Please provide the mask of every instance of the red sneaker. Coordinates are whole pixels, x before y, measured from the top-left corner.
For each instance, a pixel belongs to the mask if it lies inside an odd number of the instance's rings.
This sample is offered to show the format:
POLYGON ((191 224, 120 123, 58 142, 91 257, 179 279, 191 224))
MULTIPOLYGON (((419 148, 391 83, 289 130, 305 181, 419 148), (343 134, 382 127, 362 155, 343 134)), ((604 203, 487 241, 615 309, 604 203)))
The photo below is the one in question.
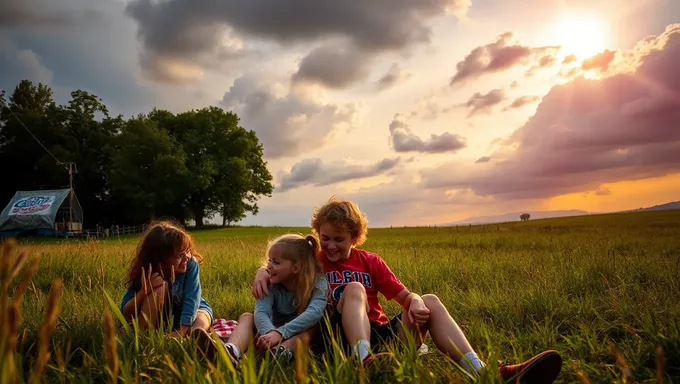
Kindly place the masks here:
POLYGON ((562 359, 559 353, 553 350, 549 350, 541 353, 522 363, 514 365, 501 364, 499 368, 499 372, 506 383, 547 384, 553 383, 561 371, 562 359))

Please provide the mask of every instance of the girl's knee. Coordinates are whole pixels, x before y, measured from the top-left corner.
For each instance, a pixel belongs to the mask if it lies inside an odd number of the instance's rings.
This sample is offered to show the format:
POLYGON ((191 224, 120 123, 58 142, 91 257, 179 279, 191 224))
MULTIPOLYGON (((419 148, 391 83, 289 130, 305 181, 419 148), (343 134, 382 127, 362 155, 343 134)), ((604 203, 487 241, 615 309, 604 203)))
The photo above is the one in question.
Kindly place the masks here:
POLYGON ((440 300, 436 295, 432 294, 426 294, 422 296, 422 299, 427 308, 431 310, 431 311, 437 309, 444 308, 444 306, 440 300))
POLYGON ((252 313, 248 312, 244 313, 239 317, 239 323, 242 322, 254 321, 254 316, 252 313))

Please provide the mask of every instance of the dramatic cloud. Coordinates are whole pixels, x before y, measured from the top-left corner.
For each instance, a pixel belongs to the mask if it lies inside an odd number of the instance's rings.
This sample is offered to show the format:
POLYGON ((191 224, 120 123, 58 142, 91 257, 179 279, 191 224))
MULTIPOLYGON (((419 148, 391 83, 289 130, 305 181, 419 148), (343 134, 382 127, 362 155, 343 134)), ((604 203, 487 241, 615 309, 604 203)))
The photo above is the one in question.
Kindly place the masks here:
POLYGON ((491 113, 493 106, 497 105, 505 99, 505 93, 503 89, 494 89, 485 94, 482 94, 478 92, 472 95, 468 101, 463 105, 471 109, 467 117, 469 118, 478 113, 487 114, 491 113))
POLYGON ((384 90, 407 81, 412 75, 412 73, 401 70, 398 63, 393 63, 387 73, 378 80, 377 84, 378 90, 384 90))
POLYGON ((491 159, 492 158, 488 156, 484 156, 482 157, 480 157, 477 161, 476 159, 475 163, 488 163, 491 159))
POLYGON ((363 165, 348 164, 342 161, 325 164, 320 158, 312 158, 303 160, 297 163, 291 168, 290 172, 282 176, 280 184, 276 189, 277 192, 284 192, 307 185, 322 186, 338 183, 350 180, 356 180, 376 176, 387 172, 395 168, 399 162, 400 158, 386 158, 373 164, 363 165))
POLYGON ((351 128, 356 122, 358 110, 354 104, 339 105, 335 104, 327 104, 292 93, 278 95, 267 85, 262 75, 249 74, 238 78, 222 100, 222 105, 236 112, 241 119, 241 126, 256 131, 264 147, 265 157, 272 158, 297 155, 324 145, 328 136, 336 130, 344 128, 351 128))
POLYGON ((297 72, 292 77, 293 83, 313 83, 322 85, 331 88, 343 88, 365 77, 368 73, 367 62, 362 58, 362 54, 358 50, 351 46, 323 46, 315 49, 302 59, 297 72))
POLYGON ((557 53, 560 47, 530 47, 521 45, 515 41, 514 35, 510 32, 506 32, 498 37, 495 42, 475 48, 460 62, 456 66, 456 72, 451 81, 451 85, 463 82, 469 79, 477 78, 487 73, 491 73, 503 71, 519 65, 524 65, 541 66, 541 63, 547 64, 554 60, 553 56, 557 53))
POLYGON ((22 79, 27 79, 36 83, 51 84, 53 76, 52 71, 48 69, 42 64, 40 56, 30 50, 25 49, 19 50, 10 42, 0 38, 0 68, 3 68, 0 78, 0 84, 8 83, 13 80, 17 83, 22 79))
POLYGON ((611 190, 607 189, 609 188, 604 188, 600 187, 593 193, 597 196, 607 196, 612 194, 611 190))
POLYGON ((532 95, 529 95, 525 96, 521 96, 514 99, 512 103, 503 109, 505 111, 507 110, 520 108, 524 106, 537 101, 541 99, 541 97, 540 96, 532 95))
POLYGON ((554 86, 543 99, 534 116, 510 137, 510 146, 493 154, 495 166, 479 170, 460 170, 457 164, 443 167, 424 174, 424 184, 431 188, 473 189, 478 195, 508 199, 527 198, 541 198, 596 189, 604 183, 626 180, 635 180, 660 176, 680 171, 680 71, 676 68, 680 57, 680 23, 668 27, 662 35, 642 41, 629 56, 636 58, 638 66, 634 72, 625 72, 600 79, 591 80, 580 77, 566 84, 554 86))
POLYGON ((577 61, 577 57, 573 54, 569 54, 563 59, 562 64, 566 65, 574 62, 577 61))
MULTIPOLYGON (((62 9, 57 10, 53 8, 53 2, 34 0, 2 0, 0 3, 0 30, 4 28, 25 27, 62 27, 71 26, 74 24, 102 17, 98 12, 87 8, 83 8, 79 9, 75 8, 66 10, 62 9)), ((60 6, 64 5, 60 1, 60 6)))
POLYGON ((451 13, 464 13, 469 6, 469 0, 377 1, 356 1, 342 3, 332 0, 320 0, 316 1, 294 0, 284 2, 269 0, 252 0, 248 1, 232 0, 215 1, 211 0, 135 0, 128 5, 127 13, 138 22, 138 36, 144 47, 144 53, 150 61, 155 58, 172 59, 178 66, 181 62, 194 64, 193 56, 214 56, 216 47, 221 47, 224 34, 234 33, 239 36, 292 45, 301 42, 313 42, 341 38, 357 49, 370 55, 378 52, 395 51, 417 44, 429 42, 432 34, 430 24, 433 19, 451 13))
POLYGON ((428 140, 424 140, 414 134, 410 128, 402 119, 401 115, 397 114, 394 118, 389 127, 390 133, 390 143, 392 148, 397 152, 413 152, 434 153, 455 152, 466 147, 465 139, 457 134, 452 134, 447 132, 440 135, 432 134, 428 140))
POLYGON ((581 69, 585 70, 600 69, 606 69, 613 60, 616 54, 616 51, 608 50, 604 51, 589 58, 585 59, 581 65, 581 69))

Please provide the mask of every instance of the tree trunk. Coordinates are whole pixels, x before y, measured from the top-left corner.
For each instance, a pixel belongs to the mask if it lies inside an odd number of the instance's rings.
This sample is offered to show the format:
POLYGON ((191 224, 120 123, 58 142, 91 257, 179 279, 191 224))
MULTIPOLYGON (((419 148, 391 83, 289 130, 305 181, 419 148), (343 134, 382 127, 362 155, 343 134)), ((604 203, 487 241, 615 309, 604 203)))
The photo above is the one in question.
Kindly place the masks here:
POLYGON ((194 219, 197 227, 202 227, 204 224, 203 219, 204 221, 204 210, 202 209, 196 208, 193 210, 194 214, 194 219))

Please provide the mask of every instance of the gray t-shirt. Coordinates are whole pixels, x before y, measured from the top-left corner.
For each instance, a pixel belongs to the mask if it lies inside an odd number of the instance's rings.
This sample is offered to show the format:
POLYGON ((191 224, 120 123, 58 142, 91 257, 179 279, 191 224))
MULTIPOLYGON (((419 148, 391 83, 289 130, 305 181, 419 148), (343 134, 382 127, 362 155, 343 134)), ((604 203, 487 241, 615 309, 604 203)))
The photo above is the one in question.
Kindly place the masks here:
POLYGON ((256 327, 260 335, 264 335, 273 330, 278 331, 284 339, 288 339, 310 328, 320 321, 327 303, 329 290, 328 283, 324 275, 319 275, 312 293, 310 303, 302 313, 298 315, 294 301, 295 297, 295 293, 288 290, 282 285, 278 284, 273 286, 269 294, 263 298, 257 301, 254 314, 256 327))

